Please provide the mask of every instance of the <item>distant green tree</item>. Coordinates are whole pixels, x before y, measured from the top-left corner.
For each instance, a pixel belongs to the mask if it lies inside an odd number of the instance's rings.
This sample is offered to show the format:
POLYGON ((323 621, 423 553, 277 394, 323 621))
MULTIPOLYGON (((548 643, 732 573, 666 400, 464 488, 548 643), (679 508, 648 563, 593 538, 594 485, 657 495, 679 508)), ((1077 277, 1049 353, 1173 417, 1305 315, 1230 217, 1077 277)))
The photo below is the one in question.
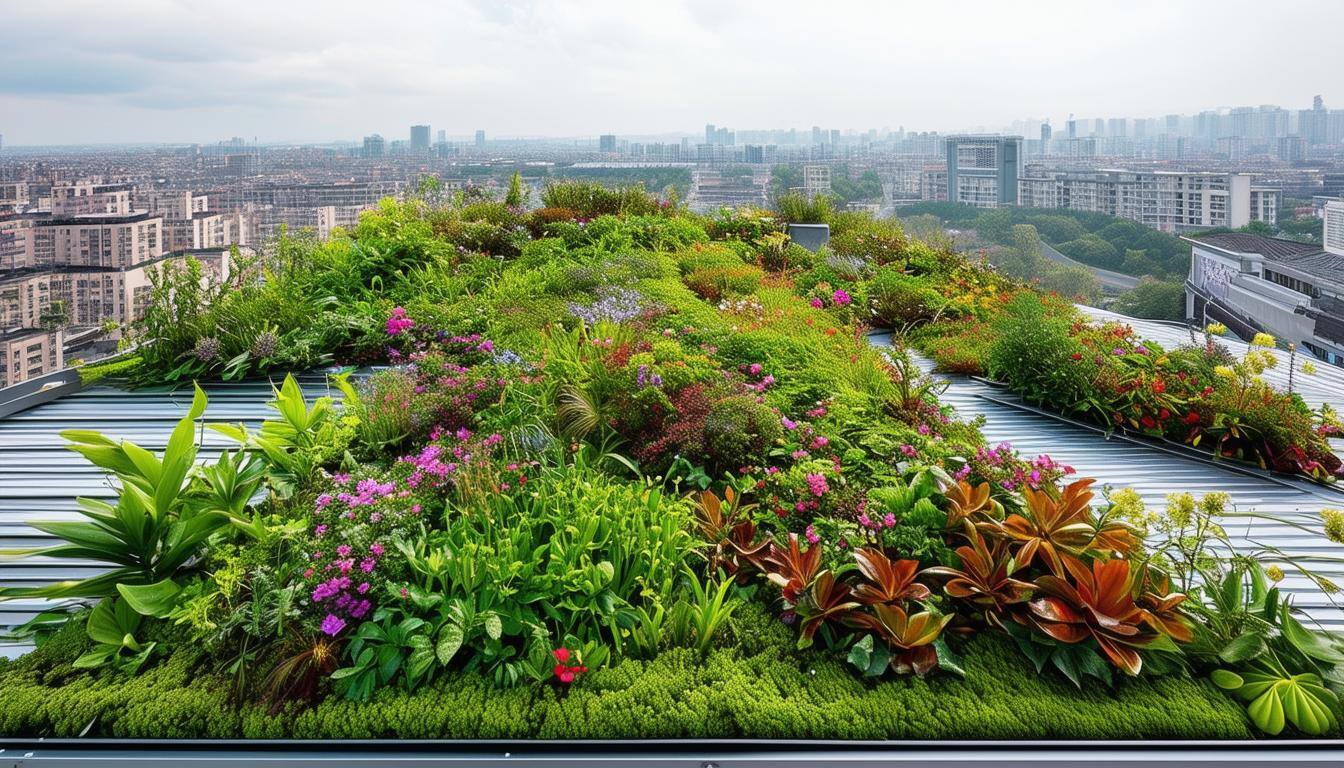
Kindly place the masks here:
POLYGON ((1117 269, 1122 266, 1120 255, 1115 247, 1105 240, 1094 234, 1088 234, 1075 240, 1058 245, 1058 250, 1073 259, 1087 265, 1110 269, 1117 269))
POLYGON ((511 178, 508 190, 504 201, 506 205, 515 208, 520 208, 526 205, 528 194, 523 184, 520 172, 515 171, 511 178))
POLYGON ((803 172, 801 166, 786 164, 779 164, 772 167, 771 176, 771 192, 773 199, 778 200, 791 191, 803 187, 803 172))
POLYGON ((1117 311, 1135 317, 1150 319, 1179 321, 1185 318, 1185 291, 1183 282, 1165 281, 1145 276, 1136 287, 1117 298, 1114 306, 1117 311))
POLYGON ((1013 223, 1013 213, 1007 209, 995 209, 982 212, 975 222, 975 228, 980 237, 993 243, 1008 244, 1011 240, 1013 223))
POLYGON ((1101 296, 1101 285, 1095 276, 1087 269, 1079 266, 1046 262, 1039 276, 1035 281, 1042 290, 1055 293, 1067 298, 1087 304, 1095 304, 1101 296))

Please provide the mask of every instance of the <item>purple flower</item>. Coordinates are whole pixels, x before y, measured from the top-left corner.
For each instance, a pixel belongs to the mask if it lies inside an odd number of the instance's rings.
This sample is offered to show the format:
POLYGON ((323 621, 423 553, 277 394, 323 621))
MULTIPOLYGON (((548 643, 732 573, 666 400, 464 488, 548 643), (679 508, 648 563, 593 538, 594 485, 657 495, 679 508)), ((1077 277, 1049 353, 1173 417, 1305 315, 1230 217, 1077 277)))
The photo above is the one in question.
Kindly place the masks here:
POLYGON ((850 295, 842 289, 836 289, 833 294, 833 299, 837 305, 845 306, 851 303, 852 300, 850 295))
POLYGON ((786 430, 794 430, 797 426, 796 422, 791 420, 787 417, 782 417, 781 422, 786 430))
POLYGON ((321 631, 329 636, 333 637, 343 630, 346 625, 346 621, 332 614, 328 614, 321 624, 321 631))
POLYGON ((820 539, 819 535, 817 534, 813 525, 809 524, 805 531, 805 537, 811 546, 819 543, 820 539))

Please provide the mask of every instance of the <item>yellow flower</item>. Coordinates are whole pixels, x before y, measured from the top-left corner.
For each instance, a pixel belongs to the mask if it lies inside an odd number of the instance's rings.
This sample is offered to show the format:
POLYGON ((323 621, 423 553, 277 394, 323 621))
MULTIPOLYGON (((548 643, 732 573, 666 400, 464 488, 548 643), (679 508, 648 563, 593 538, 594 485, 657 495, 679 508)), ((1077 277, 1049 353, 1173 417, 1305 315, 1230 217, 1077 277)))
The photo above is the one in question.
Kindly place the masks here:
POLYGON ((1233 368, 1227 365, 1219 365, 1215 367, 1214 371, 1217 376, 1230 379, 1235 378, 1236 374, 1233 368))
POLYGON ((1315 364, 1309 361, 1304 361, 1301 367, 1302 373, 1306 375, 1314 375, 1317 371, 1315 364))
POLYGON ((1326 537, 1330 540, 1337 543, 1344 543, 1344 510, 1329 508, 1321 510, 1321 516, 1326 537))
POLYGON ((1285 575, 1281 568, 1276 565, 1271 565, 1265 569, 1265 573, 1270 580, 1275 583, 1282 581, 1285 575))
POLYGON ((1251 342, 1251 346, 1257 346, 1261 347, 1272 348, 1276 346, 1276 341, 1272 335, 1261 332, 1256 334, 1251 342))
POLYGON ((1220 323, 1215 322, 1206 326, 1206 334, 1221 336, 1227 333, 1227 327, 1220 323))

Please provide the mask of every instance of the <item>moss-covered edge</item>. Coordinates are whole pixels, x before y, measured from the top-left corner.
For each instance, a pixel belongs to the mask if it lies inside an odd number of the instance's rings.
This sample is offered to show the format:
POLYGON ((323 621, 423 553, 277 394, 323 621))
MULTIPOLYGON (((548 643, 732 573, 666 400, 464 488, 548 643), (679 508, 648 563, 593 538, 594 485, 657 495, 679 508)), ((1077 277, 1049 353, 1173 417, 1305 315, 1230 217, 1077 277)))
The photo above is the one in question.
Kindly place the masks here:
POLYGON ((651 661, 628 660, 588 674, 564 691, 545 685, 499 690, 477 675, 452 673, 415 692, 383 689, 368 703, 354 703, 332 695, 312 709, 293 707, 274 717, 253 704, 237 708, 227 700, 228 680, 208 671, 197 654, 182 649, 137 677, 75 671, 68 664, 83 643, 78 633, 66 631, 30 655, 0 666, 0 735, 11 737, 61 737, 311 739, 692 739, 711 738, 873 740, 1046 739, 1253 739, 1242 707, 1207 682, 1181 675, 1118 681, 1113 690, 1098 684, 1079 690, 1057 675, 1038 675, 1005 637, 985 634, 971 640, 963 647, 965 678, 940 673, 926 680, 905 678, 865 681, 828 653, 793 651, 790 630, 770 621, 761 607, 745 606, 733 623, 729 645, 702 656, 689 649, 670 648, 651 661))

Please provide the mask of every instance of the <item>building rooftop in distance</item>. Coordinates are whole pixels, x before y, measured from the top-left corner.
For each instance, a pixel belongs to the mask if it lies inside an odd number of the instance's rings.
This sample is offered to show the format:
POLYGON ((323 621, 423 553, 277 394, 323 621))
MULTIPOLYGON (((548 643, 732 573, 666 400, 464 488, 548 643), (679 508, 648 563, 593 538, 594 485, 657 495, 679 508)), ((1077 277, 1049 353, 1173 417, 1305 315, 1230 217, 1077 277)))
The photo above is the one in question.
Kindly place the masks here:
POLYGON ((1216 233, 1211 234, 1188 236, 1187 240, 1236 254, 1258 254, 1268 260, 1292 267, 1303 273, 1318 277, 1324 282, 1344 284, 1344 255, 1329 252, 1319 245, 1244 233, 1216 233))

